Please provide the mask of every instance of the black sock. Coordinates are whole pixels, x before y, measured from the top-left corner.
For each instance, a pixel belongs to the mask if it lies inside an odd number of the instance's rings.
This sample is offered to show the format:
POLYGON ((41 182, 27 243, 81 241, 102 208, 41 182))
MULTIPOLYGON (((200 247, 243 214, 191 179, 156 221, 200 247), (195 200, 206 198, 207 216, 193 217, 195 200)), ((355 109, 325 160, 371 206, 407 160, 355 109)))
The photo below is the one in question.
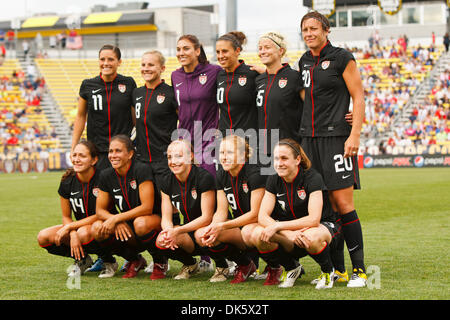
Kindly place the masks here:
POLYGON ((157 251, 151 252, 149 251, 153 259, 154 264, 158 264, 163 265, 168 263, 168 258, 165 254, 165 252, 159 250, 157 251))
POLYGON ((284 249, 280 246, 279 246, 274 250, 266 252, 260 252, 260 255, 263 260, 266 261, 267 265, 272 268, 279 268, 281 264, 285 269, 286 270, 291 270, 297 267, 298 266, 298 262, 290 255, 284 251, 284 249))
POLYGON ((257 269, 259 268, 259 263, 260 255, 257 249, 255 248, 250 248, 245 251, 247 255, 247 257, 253 261, 257 269))
POLYGON ((43 246, 41 247, 45 249, 51 254, 66 257, 71 257, 71 248, 68 246, 64 244, 60 244, 60 246, 54 245, 56 244, 52 244, 47 246, 43 246))
POLYGON ((350 256, 352 263, 353 269, 361 269, 365 272, 364 260, 363 239, 362 231, 360 222, 357 214, 355 210, 341 216, 343 234, 350 256))
POLYGON ((323 273, 331 273, 333 270, 333 266, 331 260, 330 254, 330 250, 328 244, 326 244, 326 245, 319 253, 313 254, 309 254, 319 265, 320 266, 323 273))
POLYGON ((158 232, 153 230, 148 233, 141 236, 136 236, 137 241, 141 251, 148 250, 149 252, 153 252, 157 251, 157 249, 155 243, 157 238, 158 232))
POLYGON ((342 234, 338 234, 332 241, 336 241, 336 242, 332 247, 330 251, 330 256, 335 270, 340 271, 338 272, 344 273, 346 269, 345 267, 344 248, 344 238, 342 234))
POLYGON ((139 259, 139 252, 140 252, 137 247, 126 242, 123 242, 118 240, 114 240, 111 248, 111 252, 121 257, 130 262, 134 261, 139 259))
POLYGON ((83 249, 84 249, 86 253, 93 254, 97 254, 99 258, 101 258, 104 262, 108 263, 112 263, 116 262, 116 261, 111 252, 111 250, 108 246, 104 246, 100 243, 94 239, 93 240, 87 243, 83 244, 83 249))
POLYGON ((169 249, 165 250, 165 253, 168 258, 182 262, 185 265, 193 265, 196 263, 196 259, 189 253, 187 252, 183 249, 179 247, 174 250, 169 249))
POLYGON ((245 266, 249 264, 251 260, 240 250, 235 246, 231 244, 224 243, 220 243, 219 245, 212 247, 207 248, 209 256, 214 259, 216 263, 216 267, 229 267, 225 259, 226 258, 237 263, 239 265, 245 266))

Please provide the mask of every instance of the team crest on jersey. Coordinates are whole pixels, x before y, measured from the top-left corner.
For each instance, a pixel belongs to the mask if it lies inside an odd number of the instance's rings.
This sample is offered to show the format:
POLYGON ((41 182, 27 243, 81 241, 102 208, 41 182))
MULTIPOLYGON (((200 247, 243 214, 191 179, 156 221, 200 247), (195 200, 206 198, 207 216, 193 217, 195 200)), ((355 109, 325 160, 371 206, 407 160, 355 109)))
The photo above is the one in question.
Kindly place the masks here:
POLYGON ((249 189, 248 190, 248 186, 246 182, 245 181, 242 185, 242 188, 245 193, 248 193, 249 189))
POLYGON ((130 183, 131 188, 134 190, 136 190, 137 186, 136 180, 131 180, 130 183))
POLYGON ((207 75, 205 74, 200 74, 199 79, 200 84, 203 85, 207 82, 207 75))
POLYGON ((162 104, 164 102, 165 98, 166 97, 162 94, 160 94, 157 96, 157 100, 158 104, 162 104))
POLYGON ((126 85, 124 84, 118 84, 118 89, 121 93, 125 93, 126 89, 126 85))
POLYGON ((326 60, 328 61, 323 61, 321 65, 322 69, 325 70, 329 67, 330 63, 330 61, 326 60))
POLYGON ((297 191, 298 197, 302 200, 304 200, 306 197, 306 193, 304 189, 305 188, 301 188, 300 190, 300 187, 297 191))
POLYGON ((285 78, 281 78, 278 83, 280 88, 282 88, 286 87, 288 80, 285 78))
POLYGON ((99 188, 93 188, 92 192, 95 197, 97 197, 99 192, 99 188))
POLYGON ((238 80, 238 82, 240 86, 244 86, 245 85, 247 81, 247 77, 245 76, 240 76, 238 80))
POLYGON ((195 187, 193 190, 192 188, 191 194, 193 199, 197 199, 197 193, 195 187))

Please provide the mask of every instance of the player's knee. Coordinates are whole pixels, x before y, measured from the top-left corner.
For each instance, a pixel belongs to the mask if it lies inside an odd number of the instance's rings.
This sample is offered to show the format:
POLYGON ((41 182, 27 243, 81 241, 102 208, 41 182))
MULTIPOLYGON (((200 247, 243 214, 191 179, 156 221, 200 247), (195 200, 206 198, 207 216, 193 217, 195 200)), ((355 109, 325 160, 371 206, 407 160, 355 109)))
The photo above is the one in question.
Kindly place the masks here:
POLYGON ((243 227, 241 231, 241 235, 244 242, 248 245, 253 245, 252 240, 252 234, 254 227, 249 225, 247 225, 243 227))
POLYGON ((37 241, 40 246, 43 246, 49 244, 50 240, 49 234, 47 230, 45 229, 39 232, 37 236, 37 241))
POLYGON ((92 234, 97 240, 101 237, 100 232, 102 225, 103 222, 101 221, 97 221, 92 224, 91 229, 92 234))
POLYGON ((90 226, 82 226, 84 227, 80 227, 77 231, 77 234, 81 242, 84 243, 88 242, 92 240, 92 235, 90 226))

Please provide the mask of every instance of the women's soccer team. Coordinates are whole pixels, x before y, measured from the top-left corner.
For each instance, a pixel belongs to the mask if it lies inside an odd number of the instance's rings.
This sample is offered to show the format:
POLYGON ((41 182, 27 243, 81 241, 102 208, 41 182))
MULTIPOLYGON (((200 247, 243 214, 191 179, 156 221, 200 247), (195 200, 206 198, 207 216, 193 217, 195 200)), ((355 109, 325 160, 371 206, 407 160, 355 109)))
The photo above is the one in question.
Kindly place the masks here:
POLYGON ((335 281, 347 283, 347 287, 365 287, 367 282, 364 263, 362 230, 353 202, 353 190, 360 188, 356 156, 364 111, 363 91, 360 77, 353 55, 341 48, 332 46, 328 38, 330 27, 327 18, 316 12, 308 12, 301 21, 302 36, 308 49, 300 59, 297 71, 282 61, 288 47, 285 38, 277 32, 264 33, 258 40, 258 55, 264 67, 248 66, 240 57, 247 36, 235 30, 222 36, 215 42, 218 65, 210 64, 198 37, 184 34, 177 42, 176 55, 181 67, 172 73, 170 86, 161 77, 165 69, 165 58, 158 50, 143 53, 140 71, 145 84, 138 89, 134 80, 117 72, 122 61, 119 47, 105 44, 99 51, 99 76, 84 80, 81 84, 72 142, 71 159, 73 166, 62 177, 59 190, 63 223, 40 231, 37 242, 50 253, 74 259, 71 275, 100 270, 99 278, 113 277, 119 270, 115 255, 126 261, 120 269, 124 278, 135 278, 141 269, 151 273, 150 280, 167 278, 171 260, 177 260, 183 265, 174 276, 175 280, 188 279, 199 272, 214 271, 209 281, 237 284, 251 278, 264 280, 264 285, 292 287, 305 271, 299 260, 309 255, 322 271, 313 282, 316 289, 332 288, 335 281), (352 265, 351 275, 346 270, 344 260, 344 243, 346 242, 352 265), (145 250, 153 257, 149 265, 142 254, 145 250), (86 126, 87 140, 80 139, 86 126), (89 254, 98 255, 94 262, 89 254))

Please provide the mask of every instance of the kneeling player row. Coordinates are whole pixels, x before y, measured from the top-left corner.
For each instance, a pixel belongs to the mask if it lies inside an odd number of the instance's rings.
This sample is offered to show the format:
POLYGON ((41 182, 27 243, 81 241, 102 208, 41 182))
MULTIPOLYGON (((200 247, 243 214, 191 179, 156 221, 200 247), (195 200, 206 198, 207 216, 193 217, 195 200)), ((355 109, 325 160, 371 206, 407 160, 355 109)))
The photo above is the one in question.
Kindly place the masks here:
MULTIPOLYGON (((42 230, 38 236, 38 243, 50 253, 75 258, 75 264, 83 273, 92 263, 87 253, 97 254, 104 264, 99 277, 113 277, 118 267, 114 255, 122 256, 128 262, 124 278, 132 278, 147 264, 140 253, 146 250, 153 256, 152 280, 164 278, 168 269, 168 259, 181 261, 184 265, 174 279, 187 279, 199 270, 199 263, 194 257, 198 255, 208 255, 215 261, 216 270, 210 282, 226 281, 229 274, 227 259, 237 265, 231 283, 241 283, 254 273, 260 257, 267 263, 266 285, 279 284, 283 266, 287 274, 280 287, 291 287, 303 271, 298 259, 310 255, 320 266, 322 271, 315 288, 332 288, 334 274, 348 280, 344 265, 331 258, 343 254, 340 229, 324 192, 322 177, 312 168, 309 160, 298 143, 289 139, 281 140, 274 149, 274 167, 276 174, 268 177, 261 175, 259 168, 248 163, 252 151, 243 139, 235 135, 227 136, 220 144, 219 160, 221 165, 215 178, 207 171, 195 165, 192 146, 184 140, 172 141, 167 150, 167 163, 149 165, 135 160, 133 145, 128 137, 119 135, 111 139, 108 156, 112 166, 98 174, 95 168, 97 153, 93 144, 84 141, 78 144, 73 151, 73 169, 64 175, 59 188, 64 224, 42 230), (77 220, 72 222, 71 211, 77 220)), ((347 286, 362 286, 360 282, 354 283, 350 280, 347 286)))

